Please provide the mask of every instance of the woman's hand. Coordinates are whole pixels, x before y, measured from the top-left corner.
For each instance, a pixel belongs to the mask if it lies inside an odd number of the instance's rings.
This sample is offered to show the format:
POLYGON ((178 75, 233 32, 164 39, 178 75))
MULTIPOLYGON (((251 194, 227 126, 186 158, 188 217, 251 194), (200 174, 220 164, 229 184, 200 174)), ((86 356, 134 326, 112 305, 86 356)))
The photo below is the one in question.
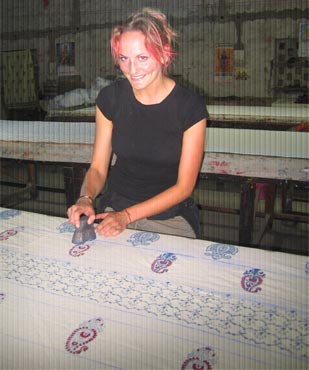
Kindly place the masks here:
POLYGON ((115 236, 119 235, 122 231, 124 231, 127 226, 130 222, 130 218, 127 212, 128 211, 123 210, 122 211, 116 212, 117 211, 110 212, 106 212, 98 214, 94 217, 97 219, 102 219, 102 221, 97 225, 96 230, 97 233, 106 237, 109 236, 115 236))
POLYGON ((95 212, 92 203, 92 201, 86 198, 81 198, 72 206, 68 209, 67 214, 70 222, 77 228, 80 226, 80 216, 83 214, 89 217, 88 221, 89 225, 95 221, 95 212))

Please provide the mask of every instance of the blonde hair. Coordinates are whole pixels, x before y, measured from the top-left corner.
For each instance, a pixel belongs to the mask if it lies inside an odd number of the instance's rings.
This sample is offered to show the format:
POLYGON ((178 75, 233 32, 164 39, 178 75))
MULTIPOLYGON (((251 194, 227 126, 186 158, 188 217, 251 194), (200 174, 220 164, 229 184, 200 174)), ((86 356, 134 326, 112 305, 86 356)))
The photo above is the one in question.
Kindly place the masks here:
POLYGON ((162 63, 164 72, 166 72, 168 67, 171 63, 176 54, 174 50, 173 45, 176 37, 176 33, 169 24, 165 15, 159 10, 148 8, 143 8, 142 10, 137 12, 130 16, 126 23, 123 25, 118 25, 113 29, 111 37, 111 50, 114 62, 118 67, 119 61, 119 47, 121 35, 126 32, 133 31, 141 31, 145 37, 145 45, 148 51, 153 55, 155 59, 162 63))

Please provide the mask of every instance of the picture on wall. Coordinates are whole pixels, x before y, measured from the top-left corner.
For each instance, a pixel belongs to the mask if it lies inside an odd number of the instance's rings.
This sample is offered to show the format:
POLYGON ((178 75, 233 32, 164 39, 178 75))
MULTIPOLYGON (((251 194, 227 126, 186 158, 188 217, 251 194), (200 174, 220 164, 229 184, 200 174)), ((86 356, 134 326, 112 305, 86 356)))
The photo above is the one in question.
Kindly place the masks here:
POLYGON ((309 22, 303 22, 305 23, 300 23, 299 30, 299 45, 298 56, 301 57, 309 57, 309 22))
POLYGON ((216 47, 215 51, 214 60, 214 71, 216 80, 219 81, 229 82, 233 76, 234 70, 234 48, 232 47, 216 47))
POLYGON ((70 75, 75 73, 75 43, 73 42, 62 42, 56 44, 57 60, 57 66, 58 74, 66 74, 70 75))

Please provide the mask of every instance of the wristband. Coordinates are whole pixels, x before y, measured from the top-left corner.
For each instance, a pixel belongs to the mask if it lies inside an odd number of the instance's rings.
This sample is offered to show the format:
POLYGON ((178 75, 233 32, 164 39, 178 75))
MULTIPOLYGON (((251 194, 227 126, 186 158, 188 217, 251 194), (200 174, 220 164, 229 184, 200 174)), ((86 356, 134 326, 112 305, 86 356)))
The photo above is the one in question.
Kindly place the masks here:
POLYGON ((82 195, 77 199, 76 203, 79 199, 85 198, 90 200, 92 204, 93 202, 93 198, 91 196, 87 195, 82 195))
POLYGON ((131 220, 130 214, 127 209, 122 210, 125 212, 128 217, 129 221, 129 223, 133 222, 131 220))

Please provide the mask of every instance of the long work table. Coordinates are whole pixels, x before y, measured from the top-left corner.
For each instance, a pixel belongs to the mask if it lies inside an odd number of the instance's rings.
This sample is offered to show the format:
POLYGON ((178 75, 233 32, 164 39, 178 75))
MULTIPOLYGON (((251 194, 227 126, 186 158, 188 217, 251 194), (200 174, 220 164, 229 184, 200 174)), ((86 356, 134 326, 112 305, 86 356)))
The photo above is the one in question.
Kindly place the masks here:
MULTIPOLYGON (((291 158, 211 152, 206 152, 203 161, 200 172, 200 179, 220 176, 230 181, 237 181, 241 184, 239 215, 239 245, 249 245, 258 244, 267 227, 271 224, 273 216, 275 193, 277 184, 296 184, 307 187, 309 179, 309 160, 301 158, 291 158), (255 214, 256 186, 259 182, 270 184, 269 195, 266 200, 265 209, 266 213, 265 221, 258 239, 253 240, 253 231, 255 214)), ((91 160, 93 144, 69 143, 20 142, 0 141, 0 158, 20 160, 30 163, 42 162, 49 163, 57 163, 63 167, 65 184, 65 191, 68 206, 74 203, 79 194, 82 179, 91 160)), ((29 183, 35 180, 30 178, 29 183)))
POLYGON ((192 239, 128 229, 116 237, 100 237, 80 245, 71 243, 74 229, 67 219, 0 207, 0 330, 2 339, 0 343, 0 369, 64 369, 68 370, 101 369, 116 369, 137 370, 166 369, 177 370, 204 369, 275 370, 308 369, 309 352, 308 335, 308 295, 309 262, 307 257, 298 255, 192 239))
MULTIPOLYGON (((309 104, 296 104, 286 100, 282 101, 278 100, 270 106, 240 105, 236 102, 228 104, 207 104, 209 115, 208 123, 209 127, 224 127, 248 129, 269 130, 295 130, 303 124, 308 131, 309 120, 308 113, 309 104)), ((95 105, 91 106, 62 108, 56 109, 47 109, 47 113, 45 119, 47 121, 64 121, 95 122, 95 105)))

